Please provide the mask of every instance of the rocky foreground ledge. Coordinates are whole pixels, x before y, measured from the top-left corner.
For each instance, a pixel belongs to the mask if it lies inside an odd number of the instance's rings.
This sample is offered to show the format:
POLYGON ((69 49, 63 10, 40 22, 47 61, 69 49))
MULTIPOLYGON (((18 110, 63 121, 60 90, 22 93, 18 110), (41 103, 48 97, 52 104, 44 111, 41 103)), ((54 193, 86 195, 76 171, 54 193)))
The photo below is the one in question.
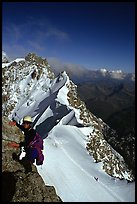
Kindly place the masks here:
POLYGON ((37 173, 37 169, 33 164, 33 172, 26 174, 24 173, 25 171, 23 166, 18 162, 14 160, 13 161, 12 154, 14 153, 18 154, 19 153, 19 149, 11 147, 8 146, 9 140, 19 142, 23 139, 23 135, 20 130, 16 127, 15 126, 13 127, 9 126, 9 122, 8 118, 4 117, 2 119, 2 202, 62 202, 62 201, 58 195, 56 193, 56 189, 52 186, 46 186, 41 176, 37 173))

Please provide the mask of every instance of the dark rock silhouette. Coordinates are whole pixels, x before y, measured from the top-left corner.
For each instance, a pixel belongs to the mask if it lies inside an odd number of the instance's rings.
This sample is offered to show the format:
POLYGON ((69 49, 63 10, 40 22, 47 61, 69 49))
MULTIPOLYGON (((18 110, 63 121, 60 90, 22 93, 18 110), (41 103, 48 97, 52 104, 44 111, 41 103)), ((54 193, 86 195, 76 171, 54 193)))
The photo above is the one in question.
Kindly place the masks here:
POLYGON ((16 187, 16 182, 15 178, 14 173, 10 172, 5 172, 7 171, 3 172, 2 173, 2 202, 8 202, 12 201, 12 199, 15 193, 16 187))

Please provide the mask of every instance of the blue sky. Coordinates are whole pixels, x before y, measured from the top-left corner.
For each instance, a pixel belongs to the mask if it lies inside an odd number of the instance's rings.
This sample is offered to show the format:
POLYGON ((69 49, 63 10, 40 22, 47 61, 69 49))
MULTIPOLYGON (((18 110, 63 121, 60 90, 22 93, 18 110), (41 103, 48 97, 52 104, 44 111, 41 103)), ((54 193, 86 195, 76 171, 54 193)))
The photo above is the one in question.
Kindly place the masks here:
POLYGON ((95 69, 106 68, 109 70, 113 70, 120 69, 126 72, 135 72, 135 2, 120 2, 122 3, 114 2, 80 2, 76 3, 72 2, 65 3, 65 2, 50 3, 46 2, 2 2, 2 48, 10 58, 25 57, 30 52, 34 52, 38 55, 45 58, 52 57, 59 58, 62 62, 82 65, 89 69, 95 69))

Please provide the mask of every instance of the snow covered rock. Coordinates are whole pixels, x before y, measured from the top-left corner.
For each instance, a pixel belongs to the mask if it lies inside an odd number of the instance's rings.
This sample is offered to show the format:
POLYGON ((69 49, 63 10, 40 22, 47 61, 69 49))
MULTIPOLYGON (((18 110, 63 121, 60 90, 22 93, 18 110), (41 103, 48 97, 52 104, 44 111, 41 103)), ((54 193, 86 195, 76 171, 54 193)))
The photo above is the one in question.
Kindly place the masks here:
POLYGON ((9 58, 5 52, 3 50, 2 53, 2 63, 8 63, 9 62, 9 58))

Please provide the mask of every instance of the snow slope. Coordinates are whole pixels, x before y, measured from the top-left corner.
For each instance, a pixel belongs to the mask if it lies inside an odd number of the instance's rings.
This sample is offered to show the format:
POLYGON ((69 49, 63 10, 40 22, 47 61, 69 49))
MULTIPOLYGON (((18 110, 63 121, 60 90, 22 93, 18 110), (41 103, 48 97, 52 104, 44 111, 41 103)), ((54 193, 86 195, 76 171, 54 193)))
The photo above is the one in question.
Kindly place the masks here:
POLYGON ((125 180, 114 179, 106 174, 101 168, 101 163, 95 163, 91 156, 90 157, 85 148, 86 140, 85 134, 91 131, 90 128, 84 127, 79 128, 77 127, 66 125, 58 125, 52 129, 47 138, 44 139, 44 151, 45 159, 44 163, 41 167, 37 167, 38 171, 44 180, 46 184, 55 186, 57 193, 61 198, 65 202, 135 202, 135 183, 129 183, 125 180), (95 178, 98 178, 97 182, 95 178))

